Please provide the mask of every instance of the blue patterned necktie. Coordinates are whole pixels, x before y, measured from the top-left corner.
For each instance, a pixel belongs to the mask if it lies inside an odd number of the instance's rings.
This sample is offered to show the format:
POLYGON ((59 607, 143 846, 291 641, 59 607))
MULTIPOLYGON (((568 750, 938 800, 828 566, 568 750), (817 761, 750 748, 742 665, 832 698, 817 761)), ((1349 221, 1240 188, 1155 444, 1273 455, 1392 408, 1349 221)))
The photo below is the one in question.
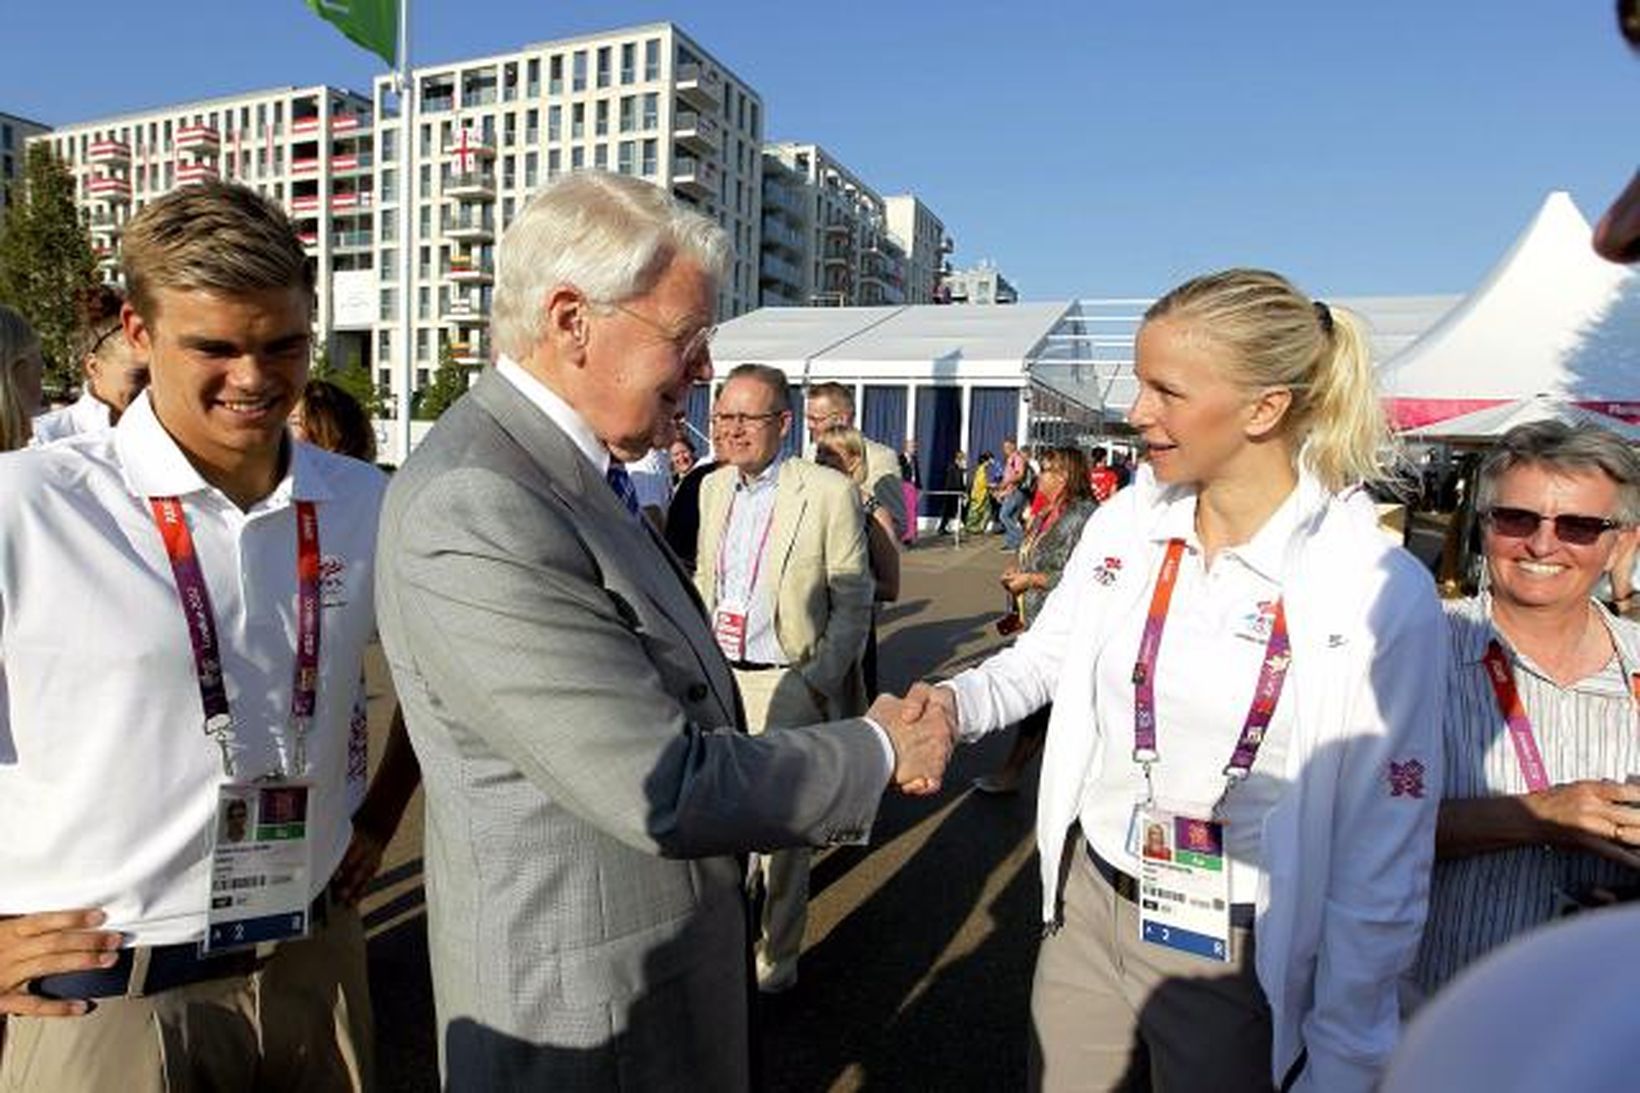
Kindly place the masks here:
POLYGON ((612 459, 606 473, 606 481, 619 500, 631 515, 636 519, 640 514, 640 505, 636 489, 629 474, 621 463, 612 459))

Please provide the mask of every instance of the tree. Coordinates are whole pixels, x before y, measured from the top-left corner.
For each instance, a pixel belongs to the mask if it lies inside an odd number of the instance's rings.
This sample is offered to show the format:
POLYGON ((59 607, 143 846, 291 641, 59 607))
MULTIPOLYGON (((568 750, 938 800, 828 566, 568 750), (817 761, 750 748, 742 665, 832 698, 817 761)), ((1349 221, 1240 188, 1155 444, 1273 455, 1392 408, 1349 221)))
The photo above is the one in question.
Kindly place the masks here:
POLYGON ((21 187, 14 186, 10 194, 4 222, 0 224, 0 299, 28 318, 41 339, 48 387, 62 391, 79 383, 79 364, 75 352, 82 300, 97 283, 96 262, 86 228, 79 218, 71 173, 44 143, 29 145, 21 187))
POLYGON ((385 392, 373 383, 368 370, 357 356, 351 357, 344 366, 336 367, 331 363, 328 347, 322 346, 316 352, 310 374, 312 378, 324 380, 343 390, 359 402, 369 417, 382 417, 386 401, 385 392))
POLYGON ((440 346, 439 364, 429 385, 417 391, 413 409, 413 418, 420 420, 435 420, 468 390, 468 379, 466 370, 456 362, 452 348, 447 343, 440 346))

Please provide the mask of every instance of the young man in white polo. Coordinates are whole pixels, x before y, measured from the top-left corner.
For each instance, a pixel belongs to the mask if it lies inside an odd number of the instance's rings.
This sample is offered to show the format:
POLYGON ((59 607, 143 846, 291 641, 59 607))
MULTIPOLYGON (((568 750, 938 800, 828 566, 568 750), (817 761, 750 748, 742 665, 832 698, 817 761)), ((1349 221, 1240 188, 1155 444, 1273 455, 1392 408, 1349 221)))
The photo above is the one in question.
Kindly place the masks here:
POLYGON ((151 364, 152 384, 110 431, 0 458, 0 830, 0 1014, 7 1014, 0 1089, 361 1089, 370 1083, 371 1028, 362 933, 356 912, 327 896, 327 884, 348 853, 347 741, 366 642, 374 632, 373 555, 383 476, 372 467, 291 442, 284 423, 306 380, 311 352, 312 270, 290 223, 276 205, 242 187, 216 183, 186 187, 147 206, 125 229, 123 335, 151 364))

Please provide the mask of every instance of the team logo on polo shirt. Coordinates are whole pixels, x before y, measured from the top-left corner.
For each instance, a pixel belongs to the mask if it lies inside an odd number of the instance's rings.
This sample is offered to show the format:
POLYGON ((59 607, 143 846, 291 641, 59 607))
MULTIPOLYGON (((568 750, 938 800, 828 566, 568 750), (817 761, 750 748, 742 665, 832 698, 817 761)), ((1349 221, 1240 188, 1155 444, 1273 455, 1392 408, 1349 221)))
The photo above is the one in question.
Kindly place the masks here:
POLYGON ((1106 557, 1102 563, 1094 568, 1093 573, 1094 580, 1101 585, 1108 586, 1112 584, 1118 579, 1123 562, 1120 557, 1106 557))
POLYGON ((1402 763, 1391 761, 1388 765, 1387 778, 1391 797, 1399 797, 1403 796, 1415 799, 1423 799, 1425 790, 1424 781, 1424 766, 1415 758, 1402 763))
POLYGON ((347 606, 346 563, 342 557, 335 555, 323 555, 320 562, 320 590, 322 606, 327 608, 347 606))

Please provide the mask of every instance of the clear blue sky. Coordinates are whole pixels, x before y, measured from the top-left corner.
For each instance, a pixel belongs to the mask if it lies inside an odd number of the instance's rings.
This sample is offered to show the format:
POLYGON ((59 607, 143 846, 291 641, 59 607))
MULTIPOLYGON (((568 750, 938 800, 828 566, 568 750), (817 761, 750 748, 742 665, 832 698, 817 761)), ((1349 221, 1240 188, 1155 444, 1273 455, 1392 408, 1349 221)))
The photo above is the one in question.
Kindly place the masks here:
MULTIPOLYGON (((918 191, 956 234, 960 263, 992 258, 1029 298, 1152 294, 1193 273, 1232 264, 1267 264, 1320 294, 1464 292, 1486 271, 1550 189, 1566 188, 1592 221, 1633 171, 1640 154, 1640 64, 1616 35, 1611 0, 1385 0, 1346 4, 1316 0, 992 2, 666 3, 631 0, 415 0, 414 55, 429 63, 506 51, 530 42, 642 22, 673 20, 763 95, 769 137, 820 142, 882 192, 918 191)), ((0 109, 56 124, 270 86, 327 82, 366 91, 380 64, 294 0, 14 2, 0 12, 0 109)))

